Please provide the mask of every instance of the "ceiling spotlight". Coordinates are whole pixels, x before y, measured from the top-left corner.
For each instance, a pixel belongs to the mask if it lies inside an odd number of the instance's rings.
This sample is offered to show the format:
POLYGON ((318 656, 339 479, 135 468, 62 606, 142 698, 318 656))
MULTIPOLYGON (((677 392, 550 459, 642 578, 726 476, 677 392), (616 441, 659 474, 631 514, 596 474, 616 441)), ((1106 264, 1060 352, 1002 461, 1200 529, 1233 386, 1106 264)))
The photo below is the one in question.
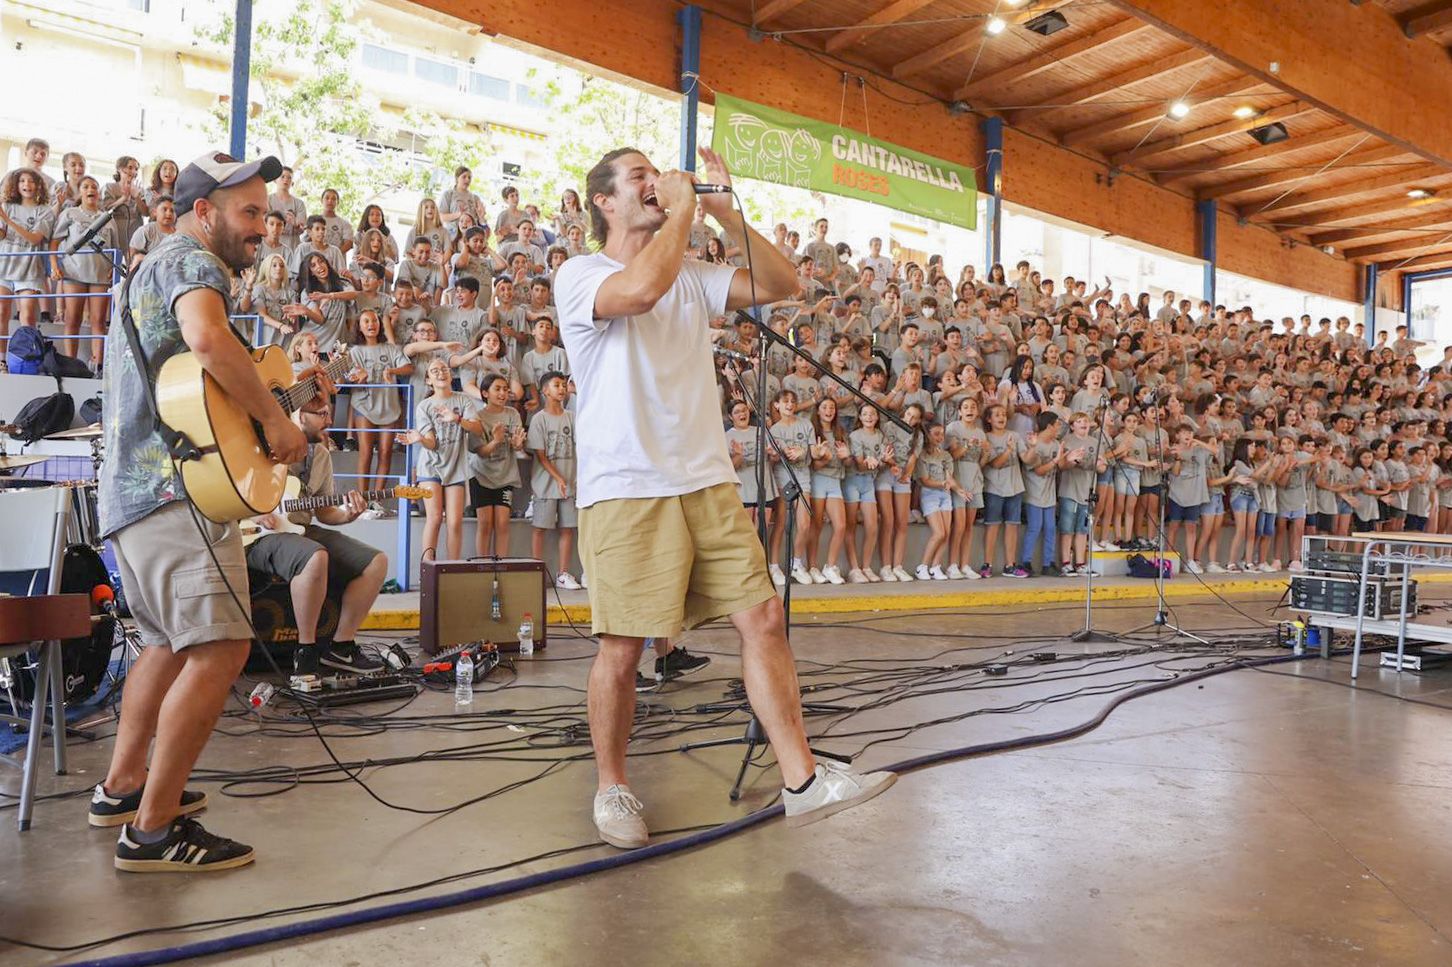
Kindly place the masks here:
POLYGON ((1010 7, 1015 7, 1022 6, 1027 0, 1002 0, 1003 5, 1010 7))
POLYGON ((1276 122, 1251 129, 1248 134, 1262 145, 1268 145, 1289 139, 1289 133, 1285 126, 1278 122, 1276 122))
POLYGON ((985 28, 987 33, 995 36, 1004 32, 1008 25, 1006 21, 1000 17, 995 16, 988 20, 985 28))
POLYGON ((1068 27, 1070 22, 1057 10, 1052 10, 1026 21, 1023 25, 1025 29, 1039 34, 1046 37, 1068 27))
POLYGON ((1257 109, 1249 105, 1242 105, 1235 108, 1233 112, 1234 116, 1238 119, 1249 119, 1257 115, 1257 109))
POLYGON ((1178 100, 1171 103, 1168 110, 1169 117, 1176 119, 1181 119, 1187 116, 1191 110, 1191 105, 1183 100, 1178 100))
POLYGON ((1322 247, 1321 250, 1324 254, 1329 255, 1335 255, 1335 247, 1329 244, 1322 247))
POLYGON ((1407 197, 1418 200, 1423 200, 1433 197, 1436 193, 1433 189, 1418 187, 1407 190, 1407 197))

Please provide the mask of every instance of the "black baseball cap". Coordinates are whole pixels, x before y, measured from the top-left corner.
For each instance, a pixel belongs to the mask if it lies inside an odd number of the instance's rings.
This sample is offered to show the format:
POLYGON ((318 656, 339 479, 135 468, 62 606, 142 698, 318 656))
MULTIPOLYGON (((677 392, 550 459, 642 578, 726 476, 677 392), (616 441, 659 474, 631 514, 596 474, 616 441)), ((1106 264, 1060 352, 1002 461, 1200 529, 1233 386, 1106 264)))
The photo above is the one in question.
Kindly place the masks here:
POLYGON ((223 152, 210 152, 192 160, 179 173, 174 186, 175 205, 179 215, 191 212, 196 201, 206 197, 218 189, 236 185, 258 176, 270 183, 280 176, 283 166, 276 157, 270 156, 251 162, 242 162, 223 152))

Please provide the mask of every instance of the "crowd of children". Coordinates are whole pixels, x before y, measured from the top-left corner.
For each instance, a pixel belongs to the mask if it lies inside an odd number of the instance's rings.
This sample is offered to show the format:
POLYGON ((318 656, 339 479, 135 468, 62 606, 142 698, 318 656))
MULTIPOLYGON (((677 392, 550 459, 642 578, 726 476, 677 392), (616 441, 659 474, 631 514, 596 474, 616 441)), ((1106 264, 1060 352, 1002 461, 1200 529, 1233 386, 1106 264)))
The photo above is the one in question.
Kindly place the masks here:
MULTIPOLYGON (((1452 351, 1424 370, 1403 327, 1370 345, 1348 318, 1262 320, 1251 307, 1229 308, 1161 293, 1161 305, 1079 279, 1044 279, 1029 262, 949 273, 942 258, 891 258, 874 237, 859 257, 819 218, 804 243, 785 223, 775 226, 775 246, 800 267, 797 296, 752 315, 717 320, 719 391, 727 443, 749 514, 764 496, 775 580, 833 584, 1082 574, 1094 550, 1153 548, 1163 537, 1191 572, 1298 569, 1302 536, 1394 527, 1452 532, 1452 351), (758 318, 790 344, 765 347, 767 398, 757 400, 758 318), (907 561, 909 523, 927 524, 921 559, 907 561), (792 547, 783 549, 788 513, 795 523, 792 547)), ((236 279, 236 311, 257 318, 263 341, 285 347, 299 368, 336 351, 351 355, 349 423, 364 481, 379 489, 398 469, 398 443, 414 445, 415 475, 427 487, 425 552, 460 557, 466 506, 476 516, 477 554, 505 554, 516 491, 529 494, 537 557, 557 530, 560 586, 572 588, 574 439, 568 347, 560 346, 551 283, 561 263, 586 251, 587 215, 576 192, 567 190, 548 219, 505 186, 492 213, 462 166, 438 198, 423 198, 406 231, 389 225, 384 209, 369 203, 356 221, 338 211, 338 193, 325 187, 313 214, 286 169, 275 185, 255 265, 236 279)), ((86 317, 104 335, 109 270, 91 255, 52 259, 23 253, 59 248, 113 209, 103 242, 138 260, 176 229, 170 194, 178 166, 166 159, 153 166, 147 189, 135 158, 122 157, 104 188, 68 153, 59 180, 44 173, 50 147, 37 138, 26 147, 26 162, 0 184, 0 293, 28 295, 13 310, 23 326, 50 316, 75 334, 86 317)), ((743 249, 697 214, 687 257, 745 265, 743 249)))

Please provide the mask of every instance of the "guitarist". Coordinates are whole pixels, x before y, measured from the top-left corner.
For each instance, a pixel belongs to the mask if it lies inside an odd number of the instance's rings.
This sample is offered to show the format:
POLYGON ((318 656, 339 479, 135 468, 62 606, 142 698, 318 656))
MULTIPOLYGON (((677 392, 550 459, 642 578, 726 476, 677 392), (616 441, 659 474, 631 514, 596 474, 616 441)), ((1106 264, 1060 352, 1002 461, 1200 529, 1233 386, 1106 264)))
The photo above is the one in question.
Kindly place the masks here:
MULTIPOLYGON (((368 508, 363 496, 356 490, 347 493, 343 505, 289 513, 288 520, 305 528, 304 533, 266 533, 246 548, 247 568, 288 582, 299 637, 294 669, 299 674, 314 674, 320 664, 331 670, 359 674, 373 673, 384 667, 380 661, 363 653, 353 640, 389 572, 385 554, 339 531, 313 525, 313 517, 323 524, 338 526, 353 522, 368 508), (331 643, 319 652, 316 635, 319 615, 331 580, 344 586, 337 627, 331 643)), ((331 409, 325 397, 318 397, 300 409, 302 428, 310 445, 303 460, 288 470, 303 483, 301 497, 334 495, 333 465, 325 431, 330 424, 331 409)), ((279 531, 278 514, 254 518, 268 531, 279 531)))
POLYGON ((104 371, 104 461, 98 485, 101 535, 113 541, 126 595, 145 648, 127 676, 113 756, 104 782, 96 786, 88 819, 93 826, 122 827, 113 865, 131 872, 195 872, 234 868, 254 861, 252 847, 209 833, 189 815, 207 805, 206 794, 183 789, 247 657, 252 634, 247 607, 246 567, 238 526, 204 520, 189 503, 178 469, 155 427, 148 402, 164 361, 190 350, 210 377, 260 425, 274 457, 289 464, 306 455, 306 439, 256 375, 249 352, 229 327, 233 273, 252 266, 269 208, 265 186, 283 170, 275 157, 244 163, 221 153, 209 153, 184 166, 175 183, 176 230, 144 257, 127 286, 126 297, 145 358, 144 371, 120 326, 107 344, 104 371))

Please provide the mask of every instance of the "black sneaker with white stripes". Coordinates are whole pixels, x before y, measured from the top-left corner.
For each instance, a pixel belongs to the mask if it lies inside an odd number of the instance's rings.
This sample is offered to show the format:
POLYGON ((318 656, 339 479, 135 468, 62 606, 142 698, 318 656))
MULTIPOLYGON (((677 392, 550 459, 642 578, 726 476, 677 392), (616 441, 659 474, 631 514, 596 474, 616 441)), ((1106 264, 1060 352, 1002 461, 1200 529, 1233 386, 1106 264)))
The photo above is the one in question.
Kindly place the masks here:
POLYGON ((661 681, 669 681, 694 672, 710 664, 710 657, 690 655, 685 648, 677 646, 663 657, 657 657, 655 664, 656 678, 661 681))
POLYGON ((318 663, 328 669, 362 675, 372 674, 385 669, 384 663, 361 649, 356 643, 350 641, 344 642, 333 642, 323 650, 318 663))
POLYGON ((142 873, 209 872, 236 868, 252 863, 256 855, 251 847, 207 832, 195 819, 177 818, 163 839, 155 843, 141 843, 130 824, 123 826, 117 845, 114 863, 117 870, 142 873))
MULTIPOLYGON (((90 804, 88 822, 92 827, 107 828, 119 826, 132 821, 139 810, 142 796, 141 788, 125 796, 114 796, 106 792, 103 784, 96 784, 90 804)), ((208 802, 206 794, 200 791, 185 790, 181 798, 179 815, 185 816, 206 808, 208 802)))
POLYGON ((641 693, 655 690, 660 684, 654 679, 645 677, 637 670, 636 677, 636 684, 635 689, 637 693, 641 693))

